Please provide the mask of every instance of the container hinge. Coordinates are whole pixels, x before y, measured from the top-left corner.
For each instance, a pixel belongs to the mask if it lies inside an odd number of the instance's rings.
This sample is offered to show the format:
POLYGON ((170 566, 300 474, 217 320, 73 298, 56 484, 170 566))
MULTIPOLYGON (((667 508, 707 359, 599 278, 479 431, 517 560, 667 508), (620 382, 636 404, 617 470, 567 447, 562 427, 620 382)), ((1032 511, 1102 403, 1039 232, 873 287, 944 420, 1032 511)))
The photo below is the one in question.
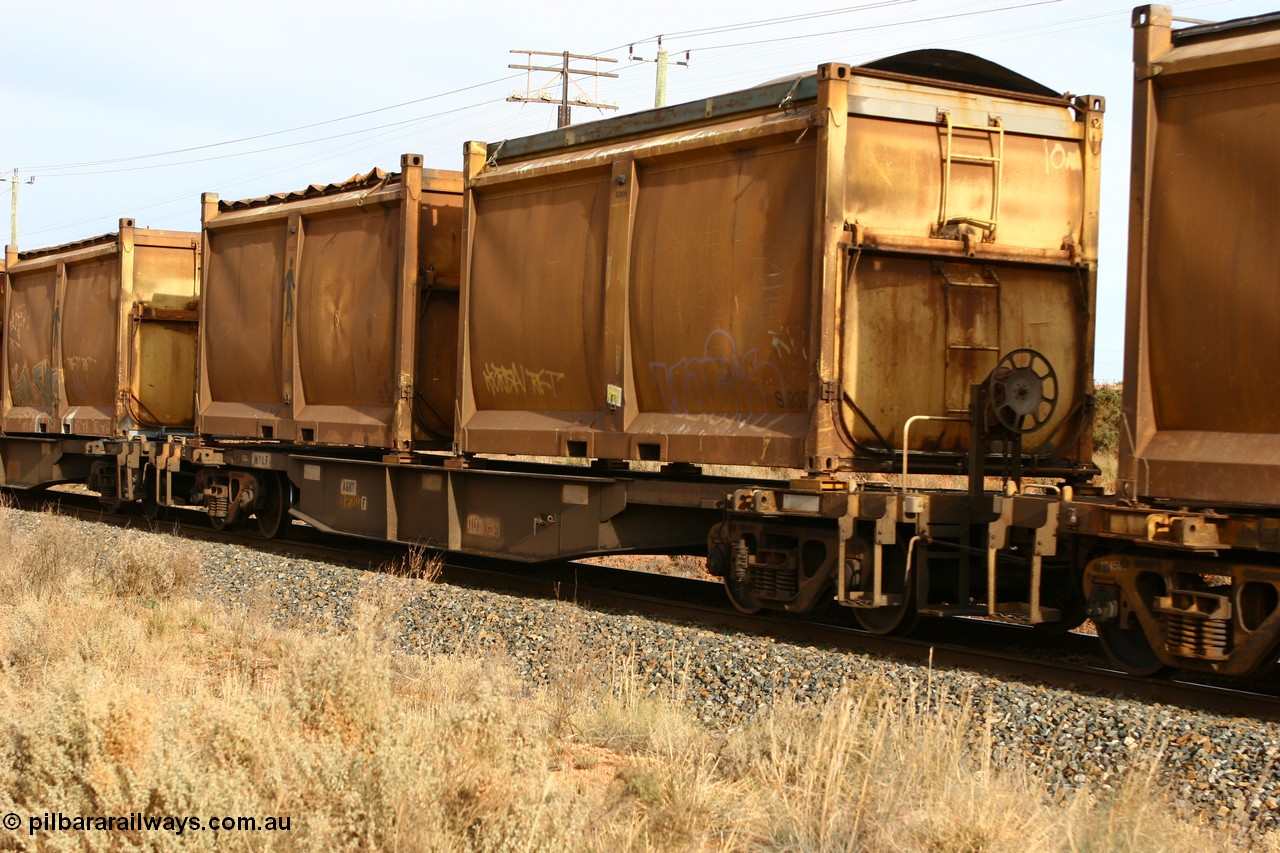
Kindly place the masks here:
POLYGON ((1078 265, 1082 263, 1083 253, 1083 247, 1070 236, 1069 236, 1063 240, 1062 249, 1068 252, 1070 261, 1073 265, 1078 265))
POLYGON ((495 145, 489 155, 485 164, 486 168, 495 168, 498 164, 498 157, 507 140, 503 139, 495 145))
POLYGON ((791 87, 779 103, 778 107, 784 115, 789 115, 797 111, 794 101, 794 95, 803 77, 799 76, 795 78, 791 87))
POLYGON ((840 383, 837 381, 822 381, 820 389, 820 400, 824 402, 837 401, 840 397, 840 383))

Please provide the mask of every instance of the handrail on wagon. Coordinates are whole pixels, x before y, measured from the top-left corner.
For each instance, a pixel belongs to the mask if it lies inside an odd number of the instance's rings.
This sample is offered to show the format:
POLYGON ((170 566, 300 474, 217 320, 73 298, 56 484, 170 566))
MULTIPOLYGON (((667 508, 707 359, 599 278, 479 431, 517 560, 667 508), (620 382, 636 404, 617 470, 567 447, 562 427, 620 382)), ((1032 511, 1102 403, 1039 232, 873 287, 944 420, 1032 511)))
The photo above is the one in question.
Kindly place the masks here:
POLYGON ((903 444, 903 456, 902 479, 900 492, 905 495, 907 491, 908 471, 908 464, 911 451, 909 450, 910 446, 909 436, 912 425, 918 421, 951 422, 969 424, 971 419, 964 417, 917 415, 909 418, 904 425, 903 444))

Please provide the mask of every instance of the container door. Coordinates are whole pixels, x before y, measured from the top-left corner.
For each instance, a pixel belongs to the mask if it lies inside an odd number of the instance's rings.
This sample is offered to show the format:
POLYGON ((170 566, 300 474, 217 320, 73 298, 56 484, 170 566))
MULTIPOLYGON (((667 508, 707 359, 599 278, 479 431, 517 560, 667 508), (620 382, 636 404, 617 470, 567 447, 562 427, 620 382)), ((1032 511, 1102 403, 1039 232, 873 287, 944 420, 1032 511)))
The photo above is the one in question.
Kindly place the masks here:
POLYGON ((60 418, 64 432, 83 435, 115 435, 117 415, 116 409, 118 350, 119 297, 121 286, 120 256, 113 254, 66 265, 66 284, 61 310, 61 361, 66 407, 60 418))
POLYGON ((4 428, 6 432, 29 433, 55 431, 56 413, 60 395, 60 378, 54 355, 56 319, 55 303, 58 281, 57 267, 50 266, 28 272, 10 272, 5 327, 6 360, 4 428))

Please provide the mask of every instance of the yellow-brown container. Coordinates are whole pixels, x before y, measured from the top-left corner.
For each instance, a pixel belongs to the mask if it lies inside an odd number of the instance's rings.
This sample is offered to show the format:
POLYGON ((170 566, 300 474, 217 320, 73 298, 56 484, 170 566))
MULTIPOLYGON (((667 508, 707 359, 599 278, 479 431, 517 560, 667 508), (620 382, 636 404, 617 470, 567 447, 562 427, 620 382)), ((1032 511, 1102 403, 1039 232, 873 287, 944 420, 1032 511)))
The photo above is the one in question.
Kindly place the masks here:
POLYGON ((337 184, 243 202, 220 202, 212 193, 204 196, 205 289, 198 430, 210 435, 403 449, 424 441, 448 442, 452 437, 456 375, 461 206, 461 174, 423 169, 421 155, 404 155, 401 173, 374 171, 337 184))
POLYGON ((977 57, 929 51, 864 69, 837 64, 743 92, 495 144, 468 144, 459 443, 462 451, 790 467, 818 471, 881 466, 904 448, 945 460, 968 450, 968 428, 957 422, 919 422, 904 436, 911 417, 965 418, 972 384, 983 382, 1005 352, 1031 347, 1055 368, 1057 408, 1023 446, 1043 459, 1088 461, 1092 353, 1102 98, 1064 98, 977 57), (967 70, 944 81, 902 72, 956 61, 967 70))
POLYGON ((62 246, 10 254, 5 303, 5 368, 3 378, 3 430, 11 434, 56 434, 86 436, 117 436, 131 431, 190 430, 193 421, 200 269, 199 234, 138 228, 132 219, 121 219, 118 232, 62 246))
POLYGON ((1276 259, 1280 161, 1275 149, 1280 133, 1280 15, 1174 30, 1170 7, 1152 5, 1135 9, 1135 85, 1124 400, 1119 489, 1130 497, 1166 498, 1197 505, 1280 504, 1280 396, 1273 391, 1280 368, 1280 274, 1276 259))

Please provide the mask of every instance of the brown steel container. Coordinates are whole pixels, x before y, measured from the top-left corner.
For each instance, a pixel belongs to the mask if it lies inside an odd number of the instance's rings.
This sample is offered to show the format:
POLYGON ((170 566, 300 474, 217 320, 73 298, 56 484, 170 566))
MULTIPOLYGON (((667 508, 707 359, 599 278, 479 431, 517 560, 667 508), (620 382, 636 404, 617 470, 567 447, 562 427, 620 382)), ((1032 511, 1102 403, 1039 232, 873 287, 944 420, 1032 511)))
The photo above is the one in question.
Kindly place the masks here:
MULTIPOLYGON (((0 306, 2 306, 6 297, 7 289, 7 268, 10 263, 16 262, 16 258, 17 250, 15 246, 6 246, 4 256, 0 261, 0 306)), ((4 320, 2 310, 0 308, 0 355, 3 351, 3 326, 4 320)))
POLYGON ((957 61, 968 69, 949 82, 901 72, 921 63, 885 61, 877 69, 828 64, 813 74, 701 101, 491 145, 468 144, 459 441, 462 451, 793 467, 814 471, 883 466, 905 447, 941 461, 967 450, 970 385, 986 380, 1003 352, 1033 347, 1053 364, 1057 408, 1023 446, 1044 459, 1088 460, 1094 297, 1102 98, 1067 99, 976 57, 929 50, 905 58, 957 61), (903 435, 913 415, 953 420, 917 422, 903 435))
POLYGON ((5 368, 3 378, 3 428, 6 433, 46 433, 111 437, 133 430, 190 429, 193 421, 200 264, 199 234, 138 228, 132 219, 122 219, 117 233, 61 246, 9 255, 5 309, 5 368))
POLYGON ((455 408, 461 208, 461 174, 421 168, 421 155, 404 155, 400 174, 376 170, 343 183, 242 202, 221 202, 211 193, 204 197, 205 290, 198 431, 211 435, 404 449, 416 442, 451 441, 455 408))
POLYGON ((1200 504, 1280 504, 1280 396, 1273 392, 1280 369, 1280 265, 1277 261, 1277 201, 1280 197, 1280 159, 1275 151, 1280 132, 1280 15, 1175 30, 1168 6, 1146 6, 1135 9, 1135 86, 1124 403, 1119 486, 1124 494, 1200 504))

